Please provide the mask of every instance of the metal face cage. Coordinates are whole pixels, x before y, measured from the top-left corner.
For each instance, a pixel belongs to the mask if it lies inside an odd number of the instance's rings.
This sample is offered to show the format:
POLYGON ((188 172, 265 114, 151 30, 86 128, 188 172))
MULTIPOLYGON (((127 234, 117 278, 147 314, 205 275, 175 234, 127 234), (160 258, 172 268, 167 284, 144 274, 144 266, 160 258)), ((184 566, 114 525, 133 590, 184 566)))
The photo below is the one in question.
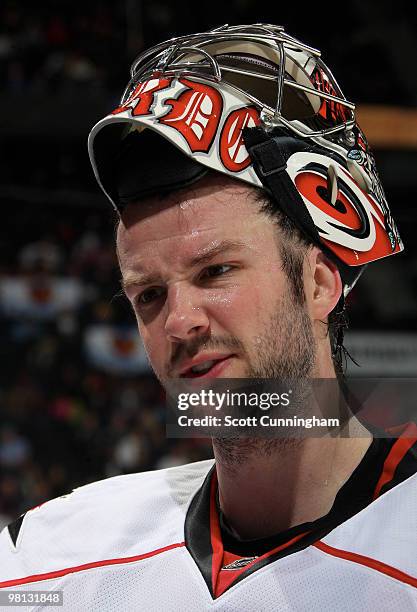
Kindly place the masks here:
POLYGON ((301 138, 324 137, 343 131, 348 145, 352 135, 350 131, 355 124, 354 104, 346 99, 332 73, 320 58, 320 51, 303 43, 286 33, 283 27, 265 24, 234 26, 225 25, 207 32, 173 38, 157 45, 139 55, 132 64, 130 80, 121 99, 121 105, 125 104, 136 84, 150 78, 165 77, 190 77, 230 86, 241 92, 260 109, 262 122, 267 131, 282 125, 301 138))

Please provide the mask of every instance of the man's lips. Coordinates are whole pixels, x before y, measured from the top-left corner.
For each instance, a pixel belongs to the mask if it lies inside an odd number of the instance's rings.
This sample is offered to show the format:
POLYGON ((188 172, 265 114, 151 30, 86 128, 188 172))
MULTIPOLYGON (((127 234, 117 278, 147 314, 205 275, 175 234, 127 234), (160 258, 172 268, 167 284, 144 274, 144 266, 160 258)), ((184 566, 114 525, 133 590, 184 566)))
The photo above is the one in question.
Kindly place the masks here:
POLYGON ((194 360, 186 367, 183 368, 178 376, 186 378, 195 378, 216 377, 220 375, 220 374, 230 362, 230 361, 235 355, 230 354, 222 356, 205 355, 194 360), (212 366, 207 371, 197 372, 193 372, 190 368, 213 360, 212 366))

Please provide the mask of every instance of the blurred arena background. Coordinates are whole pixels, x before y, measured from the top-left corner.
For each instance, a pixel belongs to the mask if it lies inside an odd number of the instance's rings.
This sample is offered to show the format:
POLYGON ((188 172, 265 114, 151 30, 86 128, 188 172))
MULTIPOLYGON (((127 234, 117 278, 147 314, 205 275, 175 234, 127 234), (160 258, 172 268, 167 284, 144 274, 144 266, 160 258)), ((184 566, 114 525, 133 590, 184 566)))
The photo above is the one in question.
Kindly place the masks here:
POLYGON ((361 366, 351 372, 358 376, 415 376, 417 367, 417 82, 414 72, 417 59, 417 23, 410 17, 407 2, 352 2, 339 5, 310 3, 309 9, 289 3, 260 4, 254 0, 213 1, 209 3, 126 0, 122 2, 46 0, 40 3, 2 0, 0 11, 0 194, 2 212, 0 287, 1 366, 0 409, 0 526, 27 509, 88 482, 113 475, 162 467, 211 456, 208 446, 200 440, 166 440, 163 420, 164 395, 148 368, 127 301, 120 297, 119 277, 113 247, 115 217, 96 186, 87 157, 86 140, 91 125, 116 106, 126 82, 131 61, 144 48, 172 36, 229 23, 280 22, 290 33, 321 50, 348 98, 357 102, 360 122, 372 145, 388 199, 406 246, 405 253, 370 267, 353 291, 349 300, 351 327, 347 344, 361 366))

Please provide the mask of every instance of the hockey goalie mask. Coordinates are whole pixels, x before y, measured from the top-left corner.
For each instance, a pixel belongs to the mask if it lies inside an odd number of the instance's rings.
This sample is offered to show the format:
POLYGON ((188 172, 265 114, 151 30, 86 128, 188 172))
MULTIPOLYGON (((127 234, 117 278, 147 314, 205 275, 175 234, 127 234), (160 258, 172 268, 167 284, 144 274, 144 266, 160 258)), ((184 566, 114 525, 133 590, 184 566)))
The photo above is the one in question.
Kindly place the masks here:
POLYGON ((183 187, 197 180, 211 169, 264 189, 307 236, 337 262, 343 278, 346 294, 354 284, 365 264, 400 251, 403 247, 387 203, 366 138, 355 121, 354 104, 346 100, 332 74, 320 58, 320 52, 289 36, 282 27, 257 24, 249 26, 223 27, 204 33, 175 38, 154 47, 140 55, 132 65, 131 78, 118 108, 95 125, 89 137, 89 153, 95 175, 101 187, 119 213, 126 203, 152 194, 183 187))

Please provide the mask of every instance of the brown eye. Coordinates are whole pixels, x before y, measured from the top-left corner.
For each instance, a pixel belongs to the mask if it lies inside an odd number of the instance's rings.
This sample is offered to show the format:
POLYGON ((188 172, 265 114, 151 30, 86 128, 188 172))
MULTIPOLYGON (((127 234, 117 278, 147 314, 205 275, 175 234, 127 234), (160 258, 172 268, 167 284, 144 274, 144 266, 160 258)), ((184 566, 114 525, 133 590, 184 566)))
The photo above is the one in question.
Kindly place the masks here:
POLYGON ((152 287, 147 289, 137 296, 135 302, 140 305, 147 305, 151 303, 163 295, 165 290, 161 287, 152 287))
POLYGON ((233 268, 232 267, 232 266, 224 264, 217 264, 219 265, 214 265, 210 266, 204 270, 201 276, 201 278, 212 278, 216 277, 221 276, 226 273, 233 268))

